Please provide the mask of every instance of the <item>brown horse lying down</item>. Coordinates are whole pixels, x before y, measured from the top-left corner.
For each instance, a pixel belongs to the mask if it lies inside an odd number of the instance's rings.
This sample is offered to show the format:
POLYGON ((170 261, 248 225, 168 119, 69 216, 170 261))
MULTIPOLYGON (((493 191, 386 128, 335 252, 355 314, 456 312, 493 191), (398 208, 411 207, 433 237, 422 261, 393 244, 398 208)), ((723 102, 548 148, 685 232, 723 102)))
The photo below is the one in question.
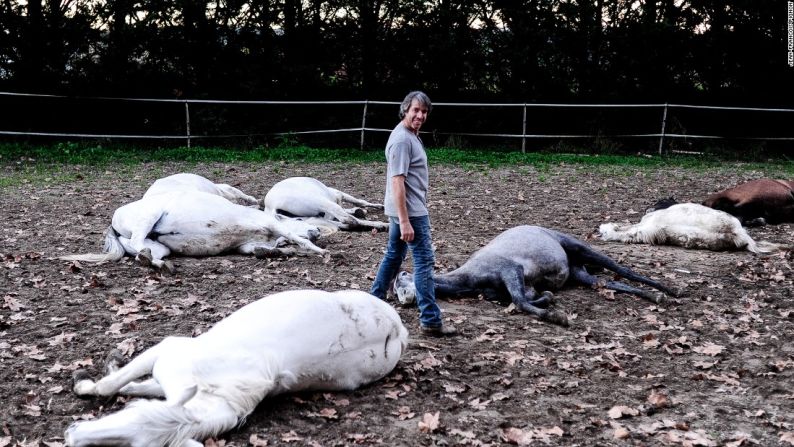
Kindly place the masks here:
POLYGON ((745 225, 754 225, 775 224, 786 222, 794 222, 794 181, 766 179, 760 179, 747 182, 714 194, 705 199, 702 204, 708 207, 723 211, 735 216, 745 225))

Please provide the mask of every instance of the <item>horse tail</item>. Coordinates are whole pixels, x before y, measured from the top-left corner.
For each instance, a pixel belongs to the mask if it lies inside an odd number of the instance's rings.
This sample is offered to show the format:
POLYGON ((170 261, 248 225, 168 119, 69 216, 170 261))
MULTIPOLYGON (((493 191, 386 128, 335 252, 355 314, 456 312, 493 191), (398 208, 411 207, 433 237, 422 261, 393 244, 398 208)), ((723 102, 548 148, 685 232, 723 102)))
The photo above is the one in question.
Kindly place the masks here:
POLYGON ((779 244, 766 241, 759 241, 757 242, 751 239, 749 240, 746 247, 748 251, 755 253, 762 254, 766 254, 773 253, 784 250, 791 250, 792 247, 784 244, 779 244))
POLYGON ((581 265, 588 264, 593 264, 612 271, 627 279, 636 281, 647 285, 672 296, 678 296, 679 293, 652 279, 637 273, 627 267, 622 265, 605 255, 595 250, 586 244, 571 236, 551 230, 549 230, 557 239, 572 263, 581 265))
POLYGON ((102 253, 76 254, 57 257, 58 259, 70 261, 81 261, 97 263, 111 261, 117 261, 123 257, 126 252, 119 240, 118 235, 111 225, 106 231, 105 238, 105 242, 102 253))
POLYGON ((766 241, 760 241, 756 242, 742 226, 737 225, 738 229, 734 233, 733 242, 738 249, 745 249, 751 252, 759 254, 765 254, 777 252, 783 250, 790 249, 788 245, 774 243, 766 241))

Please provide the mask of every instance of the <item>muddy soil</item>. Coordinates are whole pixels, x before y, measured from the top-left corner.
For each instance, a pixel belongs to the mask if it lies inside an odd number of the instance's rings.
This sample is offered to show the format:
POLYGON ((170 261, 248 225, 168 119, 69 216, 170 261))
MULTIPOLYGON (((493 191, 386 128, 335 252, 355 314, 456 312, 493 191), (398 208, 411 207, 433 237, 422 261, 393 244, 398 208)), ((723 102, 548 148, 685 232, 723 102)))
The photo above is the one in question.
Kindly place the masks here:
MULTIPOLYGON (((794 444, 794 307, 791 252, 760 256, 745 252, 713 252, 602 242, 592 235, 603 221, 638 221, 646 207, 656 199, 674 194, 681 201, 699 201, 708 193, 761 175, 744 169, 703 172, 669 168, 631 172, 625 169, 564 166, 539 169, 526 166, 498 168, 433 166, 430 203, 438 273, 455 267, 501 231, 522 224, 535 224, 571 233, 639 272, 684 290, 684 295, 657 306, 637 297, 572 286, 557 292, 555 309, 569 315, 570 328, 557 327, 476 296, 440 302, 445 318, 464 332, 459 338, 433 339, 419 334, 416 308, 397 308, 411 334, 409 347, 395 370, 383 380, 353 392, 286 395, 265 400, 241 427, 205 443, 212 446, 283 445, 527 445, 620 445, 765 446, 794 444)), ((246 303, 279 291, 304 288, 369 290, 386 240, 385 233, 337 233, 319 241, 333 255, 261 260, 234 254, 209 258, 174 258, 178 273, 164 276, 127 258, 118 263, 78 265, 53 258, 60 254, 101 251, 102 234, 116 208, 140 197, 152 180, 175 172, 191 171, 262 197, 278 179, 305 174, 370 201, 381 201, 384 172, 382 165, 307 165, 283 163, 269 166, 157 164, 119 169, 62 168, 75 182, 49 180, 3 190, 1 196, 0 260, 0 446, 62 446, 64 429, 75 420, 95 418, 122 409, 128 398, 79 399, 70 392, 72 371, 83 367, 99 378, 106 354, 116 347, 131 357, 169 335, 196 335, 246 303)), ((794 225, 749 229, 755 239, 793 243, 794 225)), ((1 167, 10 176, 14 166, 1 167)))

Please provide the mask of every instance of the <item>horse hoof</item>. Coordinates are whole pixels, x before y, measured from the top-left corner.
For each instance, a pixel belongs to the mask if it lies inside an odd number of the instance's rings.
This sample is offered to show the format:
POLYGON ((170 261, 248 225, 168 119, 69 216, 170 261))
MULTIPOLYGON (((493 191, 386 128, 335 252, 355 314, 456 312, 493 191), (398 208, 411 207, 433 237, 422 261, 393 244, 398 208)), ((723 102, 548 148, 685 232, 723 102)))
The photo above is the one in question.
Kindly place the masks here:
POLYGON ((136 257, 136 261, 142 266, 151 267, 153 258, 149 248, 145 248, 140 250, 136 257))
POLYGON ((569 325, 568 319, 566 315, 561 313, 555 312, 548 312, 542 319, 550 323, 565 327, 568 327, 569 325))
POLYGON ((360 219, 365 217, 366 215, 366 210, 365 210, 361 208, 356 208, 353 214, 355 217, 360 219))
POLYGON ((122 353, 117 349, 112 349, 105 359, 105 374, 108 375, 118 370, 120 366, 124 363, 124 358, 122 353))
POLYGON ((94 383, 90 375, 87 370, 83 369, 78 369, 73 372, 72 377, 72 390, 75 395, 80 396, 84 396, 88 397, 94 394, 90 391, 93 389, 94 383))
POLYGON ((170 275, 174 275, 176 272, 176 270, 175 266, 172 261, 169 260, 165 260, 161 268, 161 272, 164 272, 170 275))
POLYGON ((256 247, 254 250, 254 254, 257 259, 263 259, 270 258, 279 257, 280 253, 279 250, 270 248, 262 247, 256 247))
POLYGON ((72 376, 72 380, 74 384, 84 380, 91 380, 91 376, 87 370, 83 369, 78 369, 73 372, 72 376))

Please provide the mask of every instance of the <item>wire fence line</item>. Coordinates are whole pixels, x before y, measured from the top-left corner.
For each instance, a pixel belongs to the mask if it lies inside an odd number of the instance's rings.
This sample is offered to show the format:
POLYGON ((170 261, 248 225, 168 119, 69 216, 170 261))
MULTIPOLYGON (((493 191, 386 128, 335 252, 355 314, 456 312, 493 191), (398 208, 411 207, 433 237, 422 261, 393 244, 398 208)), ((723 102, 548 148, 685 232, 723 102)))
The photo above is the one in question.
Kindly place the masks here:
MULTIPOLYGON (((8 92, 0 92, 0 98, 40 98, 56 100, 151 103, 170 103, 183 106, 182 132, 177 134, 149 133, 37 131, 27 129, 2 129, 6 126, 0 123, 0 135, 15 136, 74 138, 170 140, 184 141, 189 148, 193 141, 232 138, 349 133, 360 133, 360 146, 364 149, 366 133, 392 132, 392 128, 368 126, 368 121, 377 121, 375 112, 371 111, 370 106, 399 106, 399 101, 352 100, 348 101, 223 100, 107 97, 86 97, 8 92), (200 135, 191 132, 191 106, 198 107, 204 105, 294 106, 298 107, 317 106, 362 106, 360 126, 328 129, 309 129, 303 130, 287 129, 270 132, 221 133, 200 135)), ((710 112, 759 112, 785 115, 784 121, 789 122, 794 109, 718 106, 668 103, 658 104, 590 104, 530 103, 437 102, 433 104, 433 108, 489 108, 518 109, 523 112, 520 133, 517 125, 514 132, 471 132, 437 128, 426 133, 434 135, 521 139, 521 151, 525 153, 527 140, 540 139, 646 138, 658 140, 658 151, 660 155, 664 152, 665 140, 688 139, 730 139, 764 141, 794 141, 794 135, 744 135, 712 133, 689 133, 672 130, 668 119, 671 110, 698 110, 710 112), (542 108, 574 110, 601 109, 658 110, 657 132, 628 133, 624 132, 573 133, 557 132, 528 132, 528 111, 542 108)))

